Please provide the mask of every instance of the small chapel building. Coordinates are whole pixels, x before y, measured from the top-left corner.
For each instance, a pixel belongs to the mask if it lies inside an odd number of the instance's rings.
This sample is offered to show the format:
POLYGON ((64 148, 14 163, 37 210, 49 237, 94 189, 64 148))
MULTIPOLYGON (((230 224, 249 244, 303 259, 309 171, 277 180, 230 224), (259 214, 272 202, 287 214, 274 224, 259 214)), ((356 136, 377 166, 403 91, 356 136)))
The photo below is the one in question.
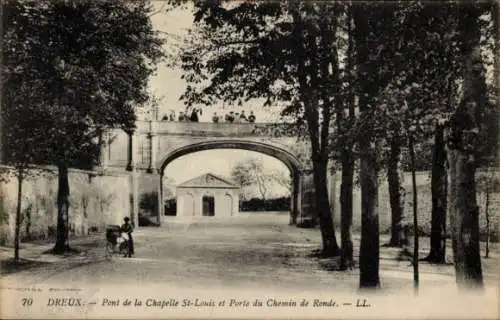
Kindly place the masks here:
POLYGON ((239 199, 240 187, 228 180, 215 175, 211 173, 207 173, 179 184, 176 189, 177 205, 177 210, 176 215, 180 217, 201 216, 229 217, 238 213, 239 209, 239 199))

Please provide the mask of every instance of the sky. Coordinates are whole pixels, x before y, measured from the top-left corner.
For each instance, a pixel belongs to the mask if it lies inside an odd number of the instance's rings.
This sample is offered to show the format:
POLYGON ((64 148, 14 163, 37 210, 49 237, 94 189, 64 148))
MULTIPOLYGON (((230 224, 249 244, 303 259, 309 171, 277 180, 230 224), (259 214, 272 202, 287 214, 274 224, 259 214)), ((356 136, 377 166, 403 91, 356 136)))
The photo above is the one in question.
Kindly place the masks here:
MULTIPOLYGON (((176 185, 190 179, 209 172, 224 177, 230 177, 230 171, 238 162, 251 158, 261 158, 266 170, 284 171, 287 175, 290 171, 282 162, 272 157, 252 151, 233 149, 213 150, 201 151, 183 156, 171 162, 165 169, 165 176, 173 179, 176 185)), ((177 114, 185 109, 185 105, 178 99, 186 87, 186 82, 181 79, 182 71, 178 68, 173 68, 162 62, 158 67, 157 73, 151 79, 149 84, 150 90, 160 101, 158 114, 160 118, 165 114, 169 114, 171 109, 177 114)), ((175 45, 182 42, 183 38, 187 35, 187 29, 191 27, 193 18, 191 10, 173 10, 165 13, 165 1, 154 1, 155 9, 161 12, 152 16, 153 27, 167 37, 167 44, 165 49, 175 53, 175 45)), ((277 115, 261 108, 260 104, 250 103, 237 108, 234 112, 244 110, 248 114, 251 109, 257 116, 257 122, 273 122, 279 119, 277 115)), ((222 114, 228 111, 220 106, 204 107, 203 113, 200 117, 200 122, 211 122, 213 111, 222 114)), ((278 197, 286 193, 286 189, 275 184, 272 188, 274 196, 278 197)), ((145 115, 138 114, 139 119, 145 115)))
MULTIPOLYGON (((159 110, 159 118, 173 110, 178 114, 180 111, 184 111, 186 106, 179 98, 186 88, 186 82, 181 78, 182 74, 182 70, 168 66, 166 63, 160 63, 157 72, 151 79, 149 85, 150 90, 156 97, 160 99, 159 110)), ((169 53, 174 53, 178 52, 177 46, 182 43, 183 39, 187 36, 187 30, 192 27, 193 15, 191 10, 187 9, 176 9, 167 11, 166 1, 153 1, 156 10, 161 12, 156 13, 151 17, 154 28, 159 31, 166 37, 167 41, 165 48, 169 53)), ((256 114, 257 122, 276 122, 279 118, 278 109, 270 110, 262 108, 262 101, 249 102, 230 110, 237 112, 244 110, 247 114, 252 110, 256 114)), ((232 107, 226 106, 224 110, 222 104, 207 107, 203 106, 203 113, 200 118, 200 122, 211 122, 213 113, 224 114, 232 107)), ((139 113, 138 117, 143 117, 139 113)))

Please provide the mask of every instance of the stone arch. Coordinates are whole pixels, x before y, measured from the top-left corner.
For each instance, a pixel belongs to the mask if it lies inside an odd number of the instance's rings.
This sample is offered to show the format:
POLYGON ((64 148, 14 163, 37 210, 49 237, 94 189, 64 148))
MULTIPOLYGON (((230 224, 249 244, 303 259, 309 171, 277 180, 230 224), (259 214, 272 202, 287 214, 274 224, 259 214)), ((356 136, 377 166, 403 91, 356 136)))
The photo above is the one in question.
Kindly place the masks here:
POLYGON ((161 161, 160 171, 162 174, 166 166, 172 161, 182 156, 195 152, 216 149, 240 149, 259 152, 276 158, 284 163, 289 168, 292 173, 302 170, 302 165, 298 158, 293 154, 285 149, 268 143, 246 140, 224 139, 219 139, 217 140, 213 140, 194 143, 180 147, 168 153, 161 161))
POLYGON ((301 207, 302 187, 302 173, 303 169, 300 160, 293 154, 287 150, 278 146, 263 142, 247 140, 229 139, 220 139, 211 140, 188 144, 171 151, 161 159, 159 172, 162 177, 167 165, 174 160, 185 155, 201 151, 219 149, 239 149, 258 152, 275 158, 283 162, 288 168, 292 175, 291 213, 292 219, 298 216, 301 207))

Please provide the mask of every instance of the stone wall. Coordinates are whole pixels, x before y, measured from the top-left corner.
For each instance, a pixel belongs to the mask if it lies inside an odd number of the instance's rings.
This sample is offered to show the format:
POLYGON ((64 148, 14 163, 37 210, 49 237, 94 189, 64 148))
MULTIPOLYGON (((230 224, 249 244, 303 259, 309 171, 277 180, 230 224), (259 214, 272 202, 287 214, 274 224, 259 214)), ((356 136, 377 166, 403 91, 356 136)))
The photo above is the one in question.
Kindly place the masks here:
MULTIPOLYGON (((425 171, 416 173, 418 204, 418 209, 419 229, 426 234, 430 232, 432 201, 430 183, 430 172, 425 171)), ((381 232, 389 232, 391 221, 391 212, 387 179, 385 175, 381 175, 379 181, 379 224, 381 232)), ((490 218, 490 233, 494 238, 497 233, 500 226, 500 192, 497 191, 490 194, 490 204, 489 208, 490 218)), ((406 191, 405 202, 405 219, 413 224, 413 198, 411 178, 411 172, 405 173, 404 187, 406 191)), ((330 178, 331 181, 335 181, 335 187, 331 187, 330 190, 335 190, 335 197, 330 197, 330 201, 334 201, 331 205, 333 209, 336 226, 340 227, 340 207, 339 198, 341 177, 339 172, 330 178)), ((359 187, 354 189, 353 214, 353 231, 360 231, 361 225, 361 193, 359 187)), ((485 235, 486 221, 486 217, 484 213, 485 203, 485 193, 478 190, 478 204, 480 208, 480 225, 481 233, 485 235)), ((484 173, 478 172, 478 178, 484 173)))
POLYGON ((159 215, 158 210, 158 205, 162 203, 158 199, 160 191, 161 176, 158 174, 151 174, 143 172, 137 172, 138 182, 139 211, 140 215, 157 217, 159 215))
MULTIPOLYGON (((131 192, 129 175, 118 173, 99 175, 95 172, 69 169, 70 197, 70 210, 69 215, 70 235, 86 235, 92 232, 103 230, 107 224, 121 224, 124 216, 130 216, 131 208, 130 196, 131 192)), ((45 173, 30 177, 23 182, 21 239, 45 239, 54 237, 57 223, 57 192, 58 184, 57 173, 55 169, 52 173, 45 173)), ((13 243, 15 225, 15 214, 17 206, 17 192, 18 184, 17 179, 14 177, 0 183, 0 246, 13 243)))

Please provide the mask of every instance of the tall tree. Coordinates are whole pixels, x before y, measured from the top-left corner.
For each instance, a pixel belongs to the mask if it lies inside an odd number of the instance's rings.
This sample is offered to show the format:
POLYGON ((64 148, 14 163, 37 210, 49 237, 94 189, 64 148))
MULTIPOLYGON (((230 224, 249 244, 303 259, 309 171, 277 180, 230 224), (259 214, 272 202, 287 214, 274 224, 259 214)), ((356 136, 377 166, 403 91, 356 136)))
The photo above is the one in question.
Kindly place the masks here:
MULTIPOLYGON (((401 109, 402 105, 396 101, 396 93, 400 92, 399 88, 394 87, 404 82, 408 62, 404 54, 404 40, 399 33, 401 29, 399 23, 404 22, 405 7, 400 4, 378 4, 352 3, 352 9, 354 24, 353 36, 356 48, 357 92, 360 118, 357 122, 356 131, 360 161, 360 167, 359 178, 361 190, 361 213, 362 217, 360 255, 360 288, 376 288, 380 287, 379 270, 379 240, 378 201, 378 176, 383 163, 383 157, 380 151, 384 146, 384 140, 390 146, 392 142, 403 143, 398 141, 400 133, 398 129, 403 127, 400 119, 392 113, 398 110, 395 105, 401 109), (388 136, 388 132, 393 135, 388 136)), ((396 160, 398 157, 398 150, 393 150, 396 160)))
POLYGON ((430 249, 429 255, 424 259, 433 263, 445 263, 446 251, 446 223, 447 201, 447 183, 446 160, 446 154, 444 136, 444 129, 442 125, 437 125, 435 131, 434 137, 433 158, 431 176, 431 191, 432 199, 430 249))
POLYGON ((420 145, 434 135, 431 188, 432 196, 431 229, 431 248, 430 253, 425 260, 437 263, 443 263, 445 256, 446 234, 447 184, 445 163, 446 159, 444 131, 447 122, 458 102, 456 93, 459 86, 460 75, 458 42, 456 9, 454 3, 442 4, 430 4, 421 5, 417 4, 401 12, 406 29, 401 35, 400 39, 404 39, 405 49, 399 52, 407 57, 408 67, 404 75, 399 78, 400 92, 410 107, 410 112, 402 115, 404 119, 410 120, 420 133, 420 145))
POLYGON ((355 125, 355 96, 356 92, 355 65, 355 47, 352 34, 353 30, 353 22, 351 8, 350 6, 346 6, 344 29, 347 36, 347 42, 345 50, 345 55, 343 73, 344 91, 343 100, 336 104, 336 111, 337 131, 334 135, 338 140, 339 157, 342 171, 341 176, 341 187, 339 199, 341 210, 341 251, 340 270, 351 268, 354 264, 352 235, 351 231, 353 215, 353 195, 355 160, 355 150, 356 140, 352 130, 355 125), (347 109, 348 116, 345 115, 347 109))
POLYGON ((291 174, 285 171, 279 170, 274 170, 270 172, 269 176, 271 180, 287 190, 289 196, 292 192, 292 179, 291 174))
POLYGON ((244 163, 240 162, 239 161, 231 170, 231 177, 240 187, 240 195, 242 199, 242 200, 246 200, 247 196, 245 190, 245 188, 251 185, 252 184, 252 180, 250 176, 244 163))
MULTIPOLYGON (((386 55, 391 52, 390 33, 394 10, 393 6, 368 5, 361 3, 355 3, 352 8, 354 24, 353 35, 356 47, 357 89, 360 118, 357 128, 357 134, 360 159, 360 167, 359 178, 361 190, 361 238, 359 263, 360 267, 360 288, 376 288, 380 287, 379 270, 379 232, 378 209, 378 175, 380 167, 380 162, 378 146, 380 145, 378 120, 374 118, 376 102, 376 98, 380 92, 388 83, 393 76, 386 55)), ((398 61, 392 60, 393 65, 397 67, 398 61)))
POLYGON ((480 29, 478 20, 482 9, 476 4, 461 2, 458 9, 459 13, 459 32, 461 40, 463 83, 463 95, 458 107, 450 120, 447 147, 447 156, 449 167, 449 208, 451 233, 457 283, 460 289, 477 288, 483 288, 483 278, 481 265, 479 239, 479 225, 475 178, 478 135, 483 129, 481 124, 483 111, 487 104, 484 71, 480 49, 480 29))
MULTIPOLYGON (((379 100, 389 105, 390 113, 384 117, 389 123, 404 130, 387 130, 391 133, 396 132, 400 136, 407 135, 405 122, 409 123, 417 130, 412 133, 415 142, 414 147, 422 146, 431 136, 435 136, 433 167, 431 184, 433 203, 432 216, 431 253, 426 259, 435 262, 444 261, 444 245, 446 213, 446 175, 443 131, 444 126, 456 104, 456 95, 457 81, 460 77, 457 65, 458 56, 456 28, 457 20, 453 4, 421 4, 415 1, 408 6, 398 9, 396 21, 394 38, 397 43, 394 47, 393 56, 405 57, 406 66, 396 73, 389 86, 385 88, 384 98, 379 100)), ((396 162, 394 157, 388 156, 388 174, 396 162)), ((393 210, 392 220, 395 227, 400 216, 393 210)), ((390 207, 397 207, 395 193, 390 194, 393 202, 390 207)), ((394 151, 393 141, 389 141, 390 149, 394 151)), ((393 226, 392 231, 398 231, 393 226)), ((415 168, 416 164, 409 167, 415 168)))
POLYGON ((327 180, 327 175, 329 155, 330 124, 334 111, 335 98, 330 92, 339 88, 339 72, 337 46, 334 41, 337 30, 339 14, 339 8, 335 5, 331 6, 323 4, 304 4, 300 2, 291 4, 291 13, 294 25, 292 31, 296 47, 296 51, 294 56, 297 69, 297 81, 299 85, 299 98, 301 102, 312 148, 313 178, 315 188, 316 206, 323 242, 323 253, 328 256, 337 255, 339 251, 335 235, 328 197, 327 180))
POLYGON ((151 7, 148 1, 83 1, 77 2, 44 0, 36 2, 14 2, 21 14, 12 16, 14 35, 24 43, 23 53, 16 58, 17 71, 24 79, 33 78, 31 82, 37 84, 31 89, 41 98, 36 110, 42 121, 35 123, 49 142, 43 161, 57 165, 59 174, 57 237, 54 252, 59 253, 68 250, 69 192, 68 170, 71 166, 90 168, 98 158, 100 133, 107 128, 118 127, 125 129, 134 128, 134 107, 143 104, 148 98, 146 87, 149 75, 154 71, 154 63, 162 56, 161 41, 153 30, 149 15, 151 7))
POLYGON ((162 190, 163 190, 162 194, 163 198, 162 200, 164 201, 169 200, 175 197, 175 192, 176 194, 175 187, 176 183, 174 178, 165 175, 162 179, 162 190))
POLYGON ((272 183, 272 176, 265 172, 264 164, 262 160, 258 158, 251 158, 247 160, 239 162, 233 167, 231 171, 231 175, 236 182, 243 188, 249 187, 253 186, 256 187, 262 199, 265 200, 272 183))
POLYGON ((402 232, 402 222, 404 218, 404 207, 405 199, 404 178, 401 166, 401 160, 403 143, 402 142, 401 127, 397 124, 393 124, 390 132, 391 136, 389 139, 389 153, 387 161, 387 175, 391 213, 391 236, 388 246, 401 247, 404 243, 402 232))
POLYGON ((338 88, 338 61, 335 41, 336 37, 337 19, 339 15, 338 4, 289 1, 281 3, 271 2, 246 2, 235 4, 229 8, 208 2, 199 2, 195 19, 201 27, 195 35, 200 38, 183 55, 184 78, 191 84, 182 97, 188 103, 204 103, 210 106, 215 100, 234 101, 240 99, 265 98, 268 105, 278 102, 283 102, 287 105, 283 111, 284 115, 293 116, 299 125, 306 128, 306 134, 311 144, 311 154, 318 215, 323 243, 323 253, 327 255, 335 255, 339 253, 327 193, 327 170, 329 158, 329 136, 335 101, 332 88, 338 88))
POLYGON ((32 167, 33 163, 44 163, 48 148, 48 143, 43 134, 44 132, 36 124, 44 121, 37 109, 43 99, 37 95, 34 89, 40 87, 40 81, 31 76, 34 72, 33 66, 19 64, 20 60, 26 58, 25 46, 26 34, 33 34, 38 30, 27 28, 19 30, 16 26, 23 18, 18 16, 23 12, 23 6, 19 3, 13 1, 6 3, 1 3, 2 11, 6 10, 2 17, 2 50, 3 62, 2 66, 1 93, 3 102, 0 126, 9 129, 3 131, 1 136, 3 157, 2 162, 13 167, 13 169, 2 169, 2 176, 15 176, 18 185, 16 215, 15 213, 14 261, 19 263, 19 247, 22 216, 22 206, 23 184, 26 179, 37 175, 41 172, 32 167))

